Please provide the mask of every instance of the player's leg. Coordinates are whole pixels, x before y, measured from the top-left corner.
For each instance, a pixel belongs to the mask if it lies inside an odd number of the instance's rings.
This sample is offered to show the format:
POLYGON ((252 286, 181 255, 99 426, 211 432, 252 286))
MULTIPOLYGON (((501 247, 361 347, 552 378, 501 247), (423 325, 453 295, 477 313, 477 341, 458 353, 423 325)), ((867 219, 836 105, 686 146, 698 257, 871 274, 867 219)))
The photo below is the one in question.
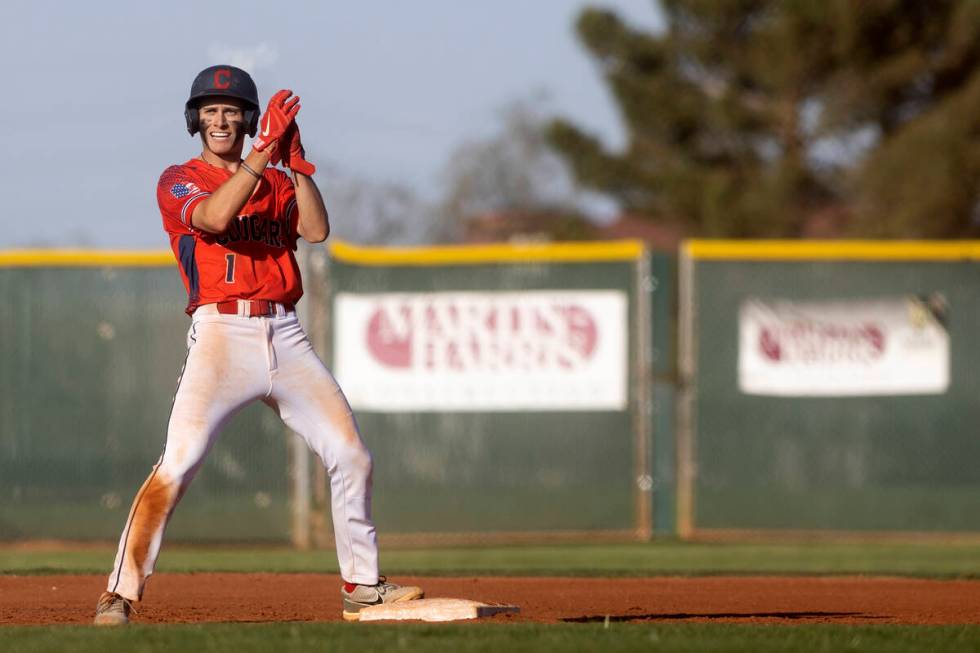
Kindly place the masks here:
POLYGON ((297 388, 293 396, 287 397, 278 394, 267 401, 279 414, 285 424, 302 437, 321 460, 330 480, 332 518, 341 575, 350 582, 372 585, 378 582, 378 549, 375 529, 371 516, 372 466, 371 455, 359 436, 355 422, 344 397, 331 379, 314 377, 305 387, 297 388))
POLYGON ((269 403, 275 407, 286 425, 300 435, 320 458, 330 477, 331 503, 338 557, 343 577, 352 583, 375 584, 378 579, 378 559, 376 534, 371 516, 372 456, 361 439, 350 406, 335 380, 316 355, 296 319, 274 319, 276 334, 275 340, 278 367, 273 378, 273 389, 269 403))
POLYGON ((188 336, 188 354, 174 400, 163 454, 136 495, 121 536, 113 570, 109 577, 107 590, 132 601, 141 598, 146 579, 152 574, 166 526, 174 508, 204 461, 206 455, 224 424, 239 408, 267 392, 266 352, 258 338, 262 334, 256 321, 245 318, 209 316, 194 321, 188 336))
POLYGON ((424 595, 420 587, 400 587, 379 577, 377 537, 371 515, 372 462, 370 454, 360 437, 350 406, 336 381, 316 355, 297 321, 293 318, 275 320, 277 369, 273 377, 273 390, 268 402, 275 407, 286 424, 304 438, 312 450, 319 455, 330 477, 332 516, 341 575, 345 582, 343 593, 345 619, 357 620, 360 609, 368 605, 416 599, 424 595))

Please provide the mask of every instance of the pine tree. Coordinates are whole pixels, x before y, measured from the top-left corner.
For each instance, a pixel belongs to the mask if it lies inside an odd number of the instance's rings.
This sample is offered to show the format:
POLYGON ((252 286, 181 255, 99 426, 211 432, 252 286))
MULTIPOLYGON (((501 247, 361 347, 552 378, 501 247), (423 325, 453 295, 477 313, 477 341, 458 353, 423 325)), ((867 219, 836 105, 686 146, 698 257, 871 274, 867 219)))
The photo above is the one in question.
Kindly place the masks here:
POLYGON ((589 8, 580 15, 577 26, 580 39, 597 62, 618 103, 629 140, 624 152, 608 152, 597 139, 564 120, 556 120, 549 128, 549 141, 565 156, 581 184, 613 195, 627 211, 662 220, 683 222, 694 235, 736 237, 801 237, 810 216, 827 209, 847 211, 851 235, 889 237, 963 237, 977 234, 980 165, 980 1, 971 0, 661 0, 667 25, 664 33, 650 34, 628 27, 612 12, 589 8))

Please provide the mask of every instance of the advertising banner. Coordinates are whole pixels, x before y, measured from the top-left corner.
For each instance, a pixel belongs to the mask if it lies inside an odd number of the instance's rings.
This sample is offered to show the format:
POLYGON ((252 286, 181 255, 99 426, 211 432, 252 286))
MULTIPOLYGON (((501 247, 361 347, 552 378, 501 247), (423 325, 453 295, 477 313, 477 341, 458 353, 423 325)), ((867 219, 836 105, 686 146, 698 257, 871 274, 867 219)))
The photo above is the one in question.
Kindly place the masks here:
POLYGON ((625 411, 628 397, 628 301, 623 291, 558 291, 337 294, 334 306, 334 371, 353 408, 381 412, 428 411, 625 411))
POLYGON ((785 396, 836 396, 938 394, 945 393, 949 385, 949 336, 946 327, 946 306, 941 294, 928 297, 903 297, 824 302, 771 301, 751 298, 741 303, 739 315, 738 385, 745 394, 785 396))

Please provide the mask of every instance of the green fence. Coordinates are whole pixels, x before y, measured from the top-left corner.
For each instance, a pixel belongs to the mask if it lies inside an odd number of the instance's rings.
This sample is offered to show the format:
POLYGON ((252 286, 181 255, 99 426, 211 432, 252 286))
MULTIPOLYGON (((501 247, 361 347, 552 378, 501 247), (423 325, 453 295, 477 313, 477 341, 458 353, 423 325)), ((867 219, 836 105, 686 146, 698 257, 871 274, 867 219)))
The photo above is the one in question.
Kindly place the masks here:
MULTIPOLYGON (((375 457, 375 514, 379 532, 481 536, 554 533, 649 535, 652 529, 650 418, 670 418, 651 415, 646 365, 654 354, 649 341, 650 269, 638 243, 567 246, 438 248, 418 251, 374 250, 335 247, 329 270, 332 336, 329 356, 341 382, 351 398, 363 435, 375 457), (572 410, 508 407, 507 401, 492 410, 475 407, 440 407, 441 397, 416 398, 424 408, 382 406, 392 395, 364 396, 361 401, 374 402, 370 408, 359 408, 357 387, 366 371, 353 362, 345 370, 340 349, 358 345, 337 333, 345 321, 338 298, 382 302, 389 296, 407 302, 443 297, 473 297, 489 303, 508 293, 566 293, 584 302, 595 291, 619 294, 627 308, 621 332, 600 334, 598 338, 625 339, 623 373, 627 376, 624 403, 618 408, 572 410)), ((499 383, 487 377, 485 388, 477 385, 477 392, 500 393, 499 383)), ((457 377, 464 385, 472 375, 462 370, 457 377)), ((669 279, 659 279, 661 292, 670 287, 669 279)), ((659 365, 669 347, 662 344, 659 365)))
POLYGON ((687 244, 682 264, 682 326, 685 396, 680 447, 680 531, 686 536, 715 531, 775 529, 812 530, 943 532, 980 531, 980 405, 977 380, 980 352, 974 332, 980 322, 980 265, 977 244, 773 243, 694 242, 687 244), (820 308, 833 301, 861 313, 868 302, 905 300, 912 309, 930 303, 940 304, 942 329, 948 336, 948 388, 918 392, 914 388, 922 379, 911 378, 908 393, 834 391, 798 392, 793 396, 746 392, 740 387, 743 311, 746 301, 820 308))
MULTIPOLYGON (((980 349, 970 337, 980 319, 980 246, 975 243, 736 243, 697 241, 686 244, 680 262, 678 352, 674 354, 674 260, 647 254, 635 243, 378 250, 335 245, 329 258, 320 247, 307 251, 300 316, 315 344, 355 401, 355 414, 375 460, 375 515, 380 535, 441 539, 688 536, 811 531, 950 533, 980 531, 980 446, 976 370, 980 368, 980 349), (883 302, 886 307, 905 303, 944 336, 942 387, 911 377, 912 390, 854 392, 852 383, 806 390, 806 380, 781 377, 791 387, 746 388, 744 378, 746 306, 766 310, 864 312, 883 302), (499 379, 447 372, 424 390, 405 390, 350 352, 370 350, 396 368, 403 363, 396 321, 429 302, 436 330, 454 330, 453 347, 468 346, 460 310, 488 310, 481 325, 500 325, 499 305, 513 311, 514 324, 533 317, 546 337, 567 326, 572 349, 619 345, 624 366, 595 373, 594 398, 579 381, 558 393, 544 385, 557 377, 499 379), (366 323, 380 341, 366 344, 357 333, 366 323), (607 385, 621 381, 623 389, 610 404, 607 385)), ((132 497, 162 450, 172 397, 185 350, 184 292, 169 253, 131 255, 96 253, 2 253, 0 264, 0 540, 47 539, 116 539, 132 497)), ((167 541, 266 541, 332 547, 324 473, 267 408, 256 404, 237 416, 225 430, 174 517, 167 541)))
MULTIPOLYGON (((120 536, 132 498, 162 451, 173 395, 184 356, 189 320, 183 310, 187 296, 168 254, 114 256, 87 252, 67 258, 40 252, 0 267, 0 466, 0 540, 26 539, 111 540, 120 536)), ((242 412, 226 429, 179 507, 168 531, 168 540, 218 541, 241 540, 289 541, 290 523, 286 436, 275 415, 262 405, 242 412)))
MULTIPOLYGON (((306 294, 298 310, 316 347, 330 364, 337 362, 338 298, 470 296, 533 306, 525 315, 545 319, 534 310, 552 307, 573 326, 574 347, 619 347, 618 373, 605 369, 593 379, 596 395, 606 395, 607 383, 622 382, 620 398, 599 408, 580 409, 594 397, 574 398, 567 407, 424 410, 354 409, 375 461, 374 510, 380 535, 432 538, 642 537, 673 531, 672 398, 673 353, 670 335, 673 264, 665 257, 650 259, 637 242, 586 244, 375 250, 336 246, 330 258, 322 248, 309 248, 304 256, 306 294), (620 322, 597 313, 584 320, 581 307, 621 306, 620 322)), ((185 293, 170 253, 0 252, 0 432, 0 540, 50 539, 107 540, 117 539, 133 496, 162 451, 174 389, 186 349, 185 293)), ((167 541, 270 541, 332 548, 326 480, 322 468, 264 405, 249 406, 227 426, 170 522, 167 541)), ((528 394, 564 399, 552 389, 529 386, 528 394)), ((520 402, 522 395, 497 383, 497 390, 520 402)))

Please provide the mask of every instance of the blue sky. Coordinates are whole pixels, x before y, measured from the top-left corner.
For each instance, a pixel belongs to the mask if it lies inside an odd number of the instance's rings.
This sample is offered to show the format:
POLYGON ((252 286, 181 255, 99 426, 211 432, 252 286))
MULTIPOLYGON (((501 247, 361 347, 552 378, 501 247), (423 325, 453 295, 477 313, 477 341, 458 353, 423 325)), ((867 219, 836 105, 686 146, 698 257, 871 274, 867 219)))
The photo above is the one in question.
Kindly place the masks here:
POLYGON ((195 156, 200 145, 184 131, 182 112, 192 78, 200 69, 215 63, 242 63, 254 74, 263 102, 277 88, 290 87, 302 96, 301 124, 305 143, 323 169, 370 180, 402 184, 431 201, 440 197, 442 173, 450 153, 463 142, 485 137, 500 127, 500 111, 509 104, 545 92, 550 108, 595 132, 614 148, 624 139, 615 108, 594 65, 574 37, 573 22, 583 6, 611 7, 632 23, 653 29, 661 25, 654 0, 456 0, 329 2, 101 2, 5 1, 0 8, 0 54, 4 62, 4 101, 0 105, 5 151, 0 170, 6 205, 0 248, 79 245, 106 247, 155 248, 167 246, 153 196, 156 179, 166 166, 195 156))

